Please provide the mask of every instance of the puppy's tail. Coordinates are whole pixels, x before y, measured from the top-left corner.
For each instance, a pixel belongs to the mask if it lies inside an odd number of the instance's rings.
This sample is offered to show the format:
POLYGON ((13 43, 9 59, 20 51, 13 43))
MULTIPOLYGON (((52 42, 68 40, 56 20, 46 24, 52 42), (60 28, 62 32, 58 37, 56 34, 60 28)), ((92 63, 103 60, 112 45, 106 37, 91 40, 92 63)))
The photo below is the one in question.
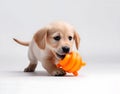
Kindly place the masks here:
POLYGON ((29 46, 29 42, 25 42, 17 40, 18 39, 13 38, 13 40, 19 44, 23 45, 24 46, 29 46))

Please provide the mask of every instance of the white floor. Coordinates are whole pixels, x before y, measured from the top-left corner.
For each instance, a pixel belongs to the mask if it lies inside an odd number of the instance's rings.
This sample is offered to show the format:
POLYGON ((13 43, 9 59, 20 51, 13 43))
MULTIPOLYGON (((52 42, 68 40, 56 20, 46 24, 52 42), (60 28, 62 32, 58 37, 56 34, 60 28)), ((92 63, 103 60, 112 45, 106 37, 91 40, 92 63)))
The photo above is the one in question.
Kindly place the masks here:
POLYGON ((36 72, 32 73, 24 73, 23 70, 27 65, 27 60, 20 59, 20 57, 16 57, 16 60, 12 59, 12 55, 10 60, 10 58, 9 58, 5 60, 1 59, 0 64, 0 94, 43 94, 120 94, 120 66, 119 62, 99 62, 87 61, 87 65, 80 70, 79 72, 79 76, 75 77, 70 74, 64 77, 55 77, 51 76, 42 68, 40 64, 38 66, 36 72), (12 62, 7 62, 10 61, 12 62))

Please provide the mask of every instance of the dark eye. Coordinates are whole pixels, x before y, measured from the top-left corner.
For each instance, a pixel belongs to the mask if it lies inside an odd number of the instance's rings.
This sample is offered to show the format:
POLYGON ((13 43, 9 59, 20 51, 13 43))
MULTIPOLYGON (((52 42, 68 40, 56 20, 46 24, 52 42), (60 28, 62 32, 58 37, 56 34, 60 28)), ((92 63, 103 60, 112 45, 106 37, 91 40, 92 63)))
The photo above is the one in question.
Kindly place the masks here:
POLYGON ((60 36, 56 36, 55 35, 54 40, 58 41, 62 38, 60 36))
POLYGON ((67 37, 70 39, 68 40, 72 40, 72 36, 67 37))

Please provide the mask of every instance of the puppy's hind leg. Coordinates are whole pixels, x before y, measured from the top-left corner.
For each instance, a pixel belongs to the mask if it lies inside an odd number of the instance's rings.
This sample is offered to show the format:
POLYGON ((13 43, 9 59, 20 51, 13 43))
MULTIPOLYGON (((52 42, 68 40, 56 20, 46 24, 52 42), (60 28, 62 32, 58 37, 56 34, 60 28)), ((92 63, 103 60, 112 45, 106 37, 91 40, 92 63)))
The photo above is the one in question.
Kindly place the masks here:
POLYGON ((27 68, 24 69, 24 72, 34 72, 37 65, 37 61, 30 61, 30 63, 27 68))
POLYGON ((24 72, 34 72, 38 62, 37 61, 37 60, 34 55, 31 49, 31 48, 30 46, 28 53, 28 57, 30 61, 30 62, 28 66, 28 68, 27 66, 24 70, 24 72))

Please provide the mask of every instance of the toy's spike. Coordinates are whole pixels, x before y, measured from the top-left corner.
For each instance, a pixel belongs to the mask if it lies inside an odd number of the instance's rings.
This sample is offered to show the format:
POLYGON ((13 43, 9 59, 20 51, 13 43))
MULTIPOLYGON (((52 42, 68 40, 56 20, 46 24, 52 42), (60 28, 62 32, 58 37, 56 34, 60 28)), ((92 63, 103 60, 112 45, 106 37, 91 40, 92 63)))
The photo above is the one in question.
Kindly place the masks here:
POLYGON ((82 65, 83 66, 87 65, 86 64, 83 60, 82 65))
POLYGON ((73 72, 74 76, 78 76, 78 72, 74 71, 76 72, 73 72))
POLYGON ((61 65, 59 64, 57 64, 57 67, 61 67, 61 65))

